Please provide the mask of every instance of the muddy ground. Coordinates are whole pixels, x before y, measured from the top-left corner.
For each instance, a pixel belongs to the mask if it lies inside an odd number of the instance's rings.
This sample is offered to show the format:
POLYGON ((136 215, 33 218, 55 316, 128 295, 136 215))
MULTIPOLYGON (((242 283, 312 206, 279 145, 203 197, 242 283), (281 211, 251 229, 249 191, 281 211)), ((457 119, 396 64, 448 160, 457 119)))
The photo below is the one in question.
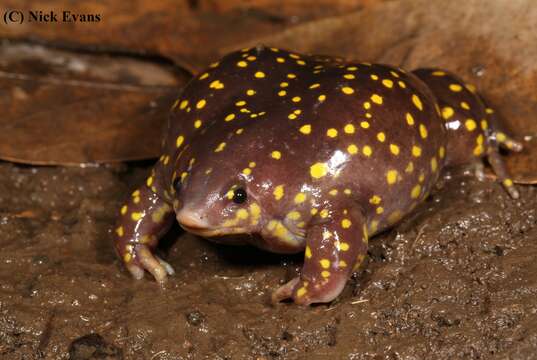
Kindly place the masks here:
POLYGON ((289 303, 274 307, 269 302, 271 291, 292 277, 300 267, 300 257, 283 257, 244 247, 219 246, 174 229, 163 245, 163 255, 177 271, 164 290, 148 277, 140 282, 132 280, 118 262, 112 247, 112 226, 121 199, 147 174, 148 164, 86 168, 31 167, 0 162, 0 358, 7 359, 398 359, 534 359, 537 351, 537 187, 520 187, 521 200, 511 200, 499 185, 455 174, 407 219, 390 231, 372 239, 369 261, 351 280, 340 298, 332 304, 303 308, 289 303))

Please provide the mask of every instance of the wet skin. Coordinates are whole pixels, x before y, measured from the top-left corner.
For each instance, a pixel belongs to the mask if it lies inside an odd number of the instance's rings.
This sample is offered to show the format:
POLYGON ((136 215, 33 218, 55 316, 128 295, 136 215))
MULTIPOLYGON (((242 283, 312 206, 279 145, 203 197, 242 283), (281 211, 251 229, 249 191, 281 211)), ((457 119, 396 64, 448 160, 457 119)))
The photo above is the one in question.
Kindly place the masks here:
POLYGON ((426 197, 444 167, 452 165, 475 165, 476 175, 482 177, 482 159, 487 158, 499 180, 514 199, 519 196, 498 154, 499 145, 515 151, 521 151, 521 145, 500 131, 493 110, 486 107, 473 88, 448 72, 436 69, 421 69, 408 73, 399 68, 376 64, 346 62, 326 56, 308 56, 260 46, 231 53, 194 78, 184 89, 172 108, 162 155, 144 184, 134 191, 121 210, 116 231, 115 248, 134 278, 141 279, 147 269, 160 283, 173 273, 171 266, 153 254, 159 239, 176 219, 185 230, 207 238, 233 234, 254 234, 260 236, 245 236, 244 240, 269 251, 281 253, 305 252, 301 275, 274 291, 272 298, 275 303, 289 297, 299 304, 329 302, 339 295, 353 270, 360 266, 366 255, 368 238, 398 222, 426 197))

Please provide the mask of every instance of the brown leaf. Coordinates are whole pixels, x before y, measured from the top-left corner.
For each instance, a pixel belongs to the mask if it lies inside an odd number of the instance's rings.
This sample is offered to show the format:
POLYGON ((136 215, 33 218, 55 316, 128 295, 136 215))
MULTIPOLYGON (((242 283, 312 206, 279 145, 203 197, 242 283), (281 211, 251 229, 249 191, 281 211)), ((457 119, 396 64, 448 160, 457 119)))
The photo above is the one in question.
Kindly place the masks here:
POLYGON ((193 71, 205 66, 241 43, 256 44, 258 38, 314 19, 333 16, 351 11, 382 0, 318 0, 313 7, 309 0, 288 0, 284 1, 262 0, 251 1, 237 0, 216 1, 212 0, 191 0, 187 1, 165 0, 161 1, 147 0, 118 1, 106 0, 97 3, 65 0, 50 0, 45 3, 34 0, 4 0, 3 8, 22 10, 26 20, 23 24, 0 24, 0 36, 10 38, 36 38, 44 41, 73 46, 89 46, 93 48, 155 53, 168 56, 184 67, 193 71), (68 11, 73 14, 101 14, 101 21, 92 23, 72 22, 63 22, 63 11, 68 11), (55 11, 59 23, 28 22, 30 10, 40 10, 45 14, 55 11))
POLYGON ((0 47, 0 105, 3 113, 0 119, 0 158, 11 161, 36 164, 62 164, 66 165, 141 159, 157 156, 160 150, 161 129, 170 107, 180 88, 189 76, 176 74, 170 66, 122 57, 113 57, 73 53, 32 45, 4 43, 0 47))

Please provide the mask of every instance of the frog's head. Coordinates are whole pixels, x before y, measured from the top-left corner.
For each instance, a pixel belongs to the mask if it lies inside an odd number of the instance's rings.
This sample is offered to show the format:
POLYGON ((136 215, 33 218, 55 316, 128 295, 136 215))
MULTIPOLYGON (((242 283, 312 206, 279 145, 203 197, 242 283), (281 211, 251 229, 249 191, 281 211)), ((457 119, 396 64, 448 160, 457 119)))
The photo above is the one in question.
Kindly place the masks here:
POLYGON ((219 151, 215 153, 213 148, 210 152, 197 152, 197 159, 188 161, 179 161, 182 165, 178 165, 172 183, 172 192, 174 196, 174 207, 178 221, 183 228, 189 232, 206 237, 217 237, 229 235, 259 233, 270 215, 270 210, 265 205, 269 184, 260 183, 254 173, 262 167, 252 161, 243 161, 245 153, 232 155, 228 145, 226 156, 219 156, 219 151))

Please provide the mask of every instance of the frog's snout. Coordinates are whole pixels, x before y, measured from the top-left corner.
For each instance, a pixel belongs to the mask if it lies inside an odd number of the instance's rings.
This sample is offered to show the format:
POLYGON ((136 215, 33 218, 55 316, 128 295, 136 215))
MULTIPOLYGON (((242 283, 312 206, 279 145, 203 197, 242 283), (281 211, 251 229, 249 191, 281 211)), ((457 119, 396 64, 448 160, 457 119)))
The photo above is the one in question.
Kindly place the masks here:
POLYGON ((187 230, 195 230, 208 229, 209 225, 206 220, 204 215, 197 212, 184 207, 176 213, 176 218, 180 225, 187 230))

